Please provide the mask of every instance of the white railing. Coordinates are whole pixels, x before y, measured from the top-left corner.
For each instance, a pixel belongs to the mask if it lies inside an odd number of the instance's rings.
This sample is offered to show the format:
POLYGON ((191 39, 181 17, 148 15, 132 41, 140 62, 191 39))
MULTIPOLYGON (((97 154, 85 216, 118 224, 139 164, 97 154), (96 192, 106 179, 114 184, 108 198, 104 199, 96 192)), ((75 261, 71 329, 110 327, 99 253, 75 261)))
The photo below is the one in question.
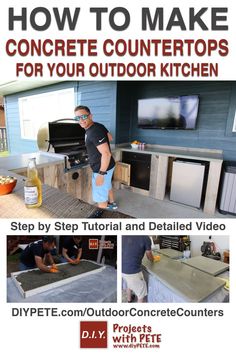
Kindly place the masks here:
POLYGON ((7 141, 6 128, 4 127, 0 127, 0 152, 1 152, 7 151, 8 147, 7 149, 7 141))

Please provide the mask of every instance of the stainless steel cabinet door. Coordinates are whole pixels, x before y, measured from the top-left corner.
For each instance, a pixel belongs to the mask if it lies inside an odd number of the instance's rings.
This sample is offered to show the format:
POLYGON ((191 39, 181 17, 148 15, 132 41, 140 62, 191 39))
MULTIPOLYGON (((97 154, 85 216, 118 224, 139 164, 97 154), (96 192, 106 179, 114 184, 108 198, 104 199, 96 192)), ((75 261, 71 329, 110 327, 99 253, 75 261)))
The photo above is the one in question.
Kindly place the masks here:
POLYGON ((173 164, 171 187, 170 200, 174 201, 199 208, 200 208, 202 192, 204 176, 205 166, 199 163, 195 163, 178 161, 174 161, 173 164))

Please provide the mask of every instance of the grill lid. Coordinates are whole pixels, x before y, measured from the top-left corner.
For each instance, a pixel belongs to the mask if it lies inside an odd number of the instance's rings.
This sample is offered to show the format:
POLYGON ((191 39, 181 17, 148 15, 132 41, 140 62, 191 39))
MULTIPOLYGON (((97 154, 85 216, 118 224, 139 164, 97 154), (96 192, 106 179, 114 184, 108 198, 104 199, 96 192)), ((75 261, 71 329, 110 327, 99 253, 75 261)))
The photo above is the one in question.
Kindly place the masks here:
POLYGON ((77 123, 73 119, 69 119, 65 118, 67 119, 62 119, 55 121, 47 123, 40 127, 38 134, 37 139, 39 150, 45 151, 49 151, 50 147, 54 147, 55 152, 62 153, 68 153, 73 151, 77 151, 85 148, 85 130, 77 123))
POLYGON ((55 122, 49 122, 49 143, 53 145, 53 146, 65 144, 66 146, 78 144, 79 146, 82 142, 84 146, 85 140, 85 130, 78 124, 80 123, 75 123, 75 121, 71 119, 66 119, 66 122, 63 118, 63 120, 53 121, 55 122))

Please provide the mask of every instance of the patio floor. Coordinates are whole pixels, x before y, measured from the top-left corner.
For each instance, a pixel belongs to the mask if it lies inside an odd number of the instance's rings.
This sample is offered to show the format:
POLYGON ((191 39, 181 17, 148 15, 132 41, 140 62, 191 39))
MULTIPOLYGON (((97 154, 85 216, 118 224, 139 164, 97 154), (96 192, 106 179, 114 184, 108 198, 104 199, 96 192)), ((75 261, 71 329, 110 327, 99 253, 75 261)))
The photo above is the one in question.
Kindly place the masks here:
POLYGON ((167 197, 162 201, 138 194, 126 189, 115 190, 116 201, 118 205, 118 211, 129 215, 136 218, 235 218, 235 216, 230 214, 224 215, 216 211, 215 215, 210 215, 203 212, 203 210, 171 201, 167 197))

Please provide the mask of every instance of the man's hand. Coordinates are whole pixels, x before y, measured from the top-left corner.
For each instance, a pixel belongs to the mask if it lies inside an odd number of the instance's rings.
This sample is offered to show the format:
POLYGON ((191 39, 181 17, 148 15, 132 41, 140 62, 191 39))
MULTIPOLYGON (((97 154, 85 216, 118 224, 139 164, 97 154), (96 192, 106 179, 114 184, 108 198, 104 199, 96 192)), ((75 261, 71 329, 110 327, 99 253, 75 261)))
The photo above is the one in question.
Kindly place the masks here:
POLYGON ((80 258, 79 258, 75 260, 74 259, 74 264, 76 264, 76 265, 80 263, 80 258))
POLYGON ((104 182, 104 176, 99 174, 98 174, 96 178, 96 186, 102 186, 104 182))
POLYGON ((51 267, 53 269, 59 270, 58 269, 57 265, 53 263, 51 267))
POLYGON ((70 258, 66 260, 69 262, 67 263, 74 264, 74 260, 70 258))
POLYGON ((154 256, 153 257, 153 261, 155 262, 159 262, 160 260, 160 255, 156 255, 154 256))
POLYGON ((50 273, 58 273, 59 271, 59 270, 52 267, 50 269, 50 273))
POLYGON ((73 259, 69 259, 68 262, 73 265, 75 265, 79 264, 80 260, 79 258, 74 260, 73 259))

